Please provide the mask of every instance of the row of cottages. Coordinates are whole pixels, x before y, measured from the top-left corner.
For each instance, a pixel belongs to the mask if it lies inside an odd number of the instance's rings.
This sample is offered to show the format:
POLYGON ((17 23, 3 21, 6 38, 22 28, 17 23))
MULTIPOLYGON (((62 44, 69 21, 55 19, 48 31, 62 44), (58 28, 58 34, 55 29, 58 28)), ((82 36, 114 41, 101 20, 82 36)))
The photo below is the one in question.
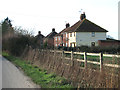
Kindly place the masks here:
POLYGON ((45 37, 44 34, 43 36, 39 30, 37 37, 36 35, 37 42, 40 46, 41 48, 44 44, 45 45, 48 47, 56 47, 60 46, 69 47, 84 46, 82 45, 89 46, 111 46, 120 45, 120 40, 110 39, 106 38, 106 34, 108 31, 92 22, 87 19, 86 20, 86 16, 85 13, 81 14, 80 19, 80 20, 70 27, 70 24, 68 23, 66 24, 66 28, 61 31, 62 32, 57 33, 55 30, 55 28, 52 29, 52 32, 45 37))
POLYGON ((54 37, 54 46, 56 47, 61 46, 70 47, 83 46, 81 45, 92 46, 98 46, 98 40, 106 40, 106 34, 108 31, 92 22, 87 19, 86 20, 86 16, 85 13, 81 14, 80 19, 80 20, 70 27, 70 24, 68 23, 66 24, 66 28, 59 33, 54 37))
POLYGON ((43 47, 45 45, 48 47, 54 47, 54 37, 57 33, 58 34, 55 30, 55 28, 53 28, 51 33, 46 36, 46 38, 42 33, 41 35, 41 31, 38 31, 38 33, 35 37, 36 41, 36 44, 40 46, 41 47, 43 47))

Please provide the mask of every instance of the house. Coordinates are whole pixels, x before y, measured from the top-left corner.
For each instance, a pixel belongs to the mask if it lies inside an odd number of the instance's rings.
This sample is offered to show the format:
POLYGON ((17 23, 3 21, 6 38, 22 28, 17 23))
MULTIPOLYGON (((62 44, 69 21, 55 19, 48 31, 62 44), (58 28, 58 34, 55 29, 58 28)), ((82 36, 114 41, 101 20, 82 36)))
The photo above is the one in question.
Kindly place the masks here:
POLYGON ((62 46, 69 47, 84 46, 82 45, 91 46, 98 46, 98 40, 106 40, 106 32, 108 32, 108 31, 99 26, 92 22, 87 19, 86 20, 86 16, 84 12, 82 15, 81 13, 80 20, 70 27, 70 25, 68 24, 66 24, 66 28, 59 33, 54 37, 54 46, 62 46))
POLYGON ((66 32, 69 31, 70 27, 70 24, 68 22, 66 25, 66 28, 56 35, 55 34, 54 41, 54 46, 58 47, 56 46, 62 46, 69 47, 69 39, 68 41, 69 37, 69 34, 66 32))
POLYGON ((41 31, 38 31, 38 35, 35 36, 36 41, 37 45, 39 45, 41 48, 43 45, 43 41, 45 36, 41 34, 41 31))
POLYGON ((53 28, 51 33, 46 36, 44 40, 44 44, 47 44, 47 46, 52 47, 54 47, 54 37, 57 33, 58 34, 55 30, 55 28, 53 28))

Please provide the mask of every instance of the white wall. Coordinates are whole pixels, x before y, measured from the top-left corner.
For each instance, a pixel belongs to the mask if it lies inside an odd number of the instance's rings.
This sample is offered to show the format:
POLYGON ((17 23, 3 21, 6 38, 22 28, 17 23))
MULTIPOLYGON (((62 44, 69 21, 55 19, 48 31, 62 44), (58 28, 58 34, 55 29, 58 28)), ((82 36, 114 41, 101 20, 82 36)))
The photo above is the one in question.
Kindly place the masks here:
MULTIPOLYGON (((70 37, 70 32, 69 35, 69 45, 70 47, 70 43, 76 43, 76 32, 74 32, 72 32, 72 37, 70 37), (74 33, 75 33, 75 37, 74 34, 74 33)), ((71 46, 74 47, 74 45, 71 46)))
MULTIPOLYGON (((92 37, 92 32, 77 32, 76 35, 76 46, 87 45, 87 46, 91 46, 91 42, 95 42, 95 46, 99 45, 98 44, 98 40, 106 40, 106 33, 104 32, 95 32, 95 37, 92 37)), ((70 40, 72 40, 71 38, 70 40)))

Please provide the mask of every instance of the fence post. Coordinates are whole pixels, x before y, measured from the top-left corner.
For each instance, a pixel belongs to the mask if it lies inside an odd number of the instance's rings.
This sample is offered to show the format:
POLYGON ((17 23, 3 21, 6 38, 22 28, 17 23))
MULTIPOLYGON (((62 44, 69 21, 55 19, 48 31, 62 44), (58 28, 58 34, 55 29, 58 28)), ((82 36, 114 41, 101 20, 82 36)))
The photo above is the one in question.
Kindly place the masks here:
POLYGON ((56 50, 54 50, 54 57, 56 54, 56 50))
POLYGON ((103 53, 100 53, 100 73, 103 69, 103 53))
POLYGON ((71 60, 73 60, 73 51, 71 51, 71 60))
POLYGON ((71 66, 73 66, 73 51, 71 51, 71 66))
POLYGON ((84 63, 84 67, 87 68, 87 54, 88 53, 84 52, 84 58, 85 62, 84 63))
POLYGON ((64 49, 62 52, 62 57, 64 60, 64 49))

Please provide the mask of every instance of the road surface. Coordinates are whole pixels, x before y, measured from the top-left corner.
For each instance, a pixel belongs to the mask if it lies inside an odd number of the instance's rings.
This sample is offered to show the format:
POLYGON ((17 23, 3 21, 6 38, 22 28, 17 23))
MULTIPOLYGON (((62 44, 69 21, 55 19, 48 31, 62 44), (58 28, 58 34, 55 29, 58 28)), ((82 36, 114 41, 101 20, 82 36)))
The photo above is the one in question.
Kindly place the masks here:
MULTIPOLYGON (((39 88, 39 86, 34 84, 31 80, 31 79, 24 75, 25 74, 14 65, 3 57, 2 58, 2 88, 39 88)), ((1 60, 0 62, 1 64, 1 60)))
POLYGON ((2 89, 2 58, 0 54, 0 90, 2 89))

